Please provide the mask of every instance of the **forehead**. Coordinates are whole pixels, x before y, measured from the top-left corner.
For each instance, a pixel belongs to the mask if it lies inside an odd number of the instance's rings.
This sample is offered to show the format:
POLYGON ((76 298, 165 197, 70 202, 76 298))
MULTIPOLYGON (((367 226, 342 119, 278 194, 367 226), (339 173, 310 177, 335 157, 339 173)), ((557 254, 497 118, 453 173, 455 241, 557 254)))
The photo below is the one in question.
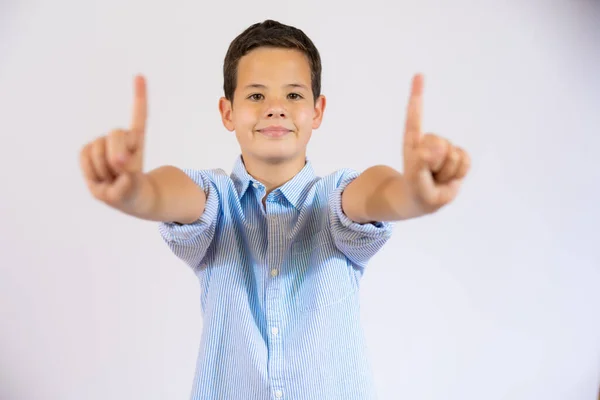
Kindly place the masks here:
POLYGON ((308 59, 304 53, 295 49, 287 49, 277 48, 261 47, 251 51, 240 59, 237 72, 238 87, 243 87, 244 84, 252 83, 269 85, 267 84, 271 83, 277 84, 302 83, 310 87, 311 75, 310 67, 308 59))

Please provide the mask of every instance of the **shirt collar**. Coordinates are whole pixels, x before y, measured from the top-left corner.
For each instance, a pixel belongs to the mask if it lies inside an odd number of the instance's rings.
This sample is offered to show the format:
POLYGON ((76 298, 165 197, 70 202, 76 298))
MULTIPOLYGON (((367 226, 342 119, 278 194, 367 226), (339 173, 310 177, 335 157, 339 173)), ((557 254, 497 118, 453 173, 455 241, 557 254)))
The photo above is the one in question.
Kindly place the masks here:
MULTIPOLYGON (((285 197, 295 208, 299 209, 301 200, 304 196, 307 189, 316 176, 312 164, 308 158, 306 158, 304 167, 288 182, 273 191, 280 191, 285 197)), ((250 185, 254 184, 263 185, 259 181, 252 177, 248 172, 243 162, 242 155, 239 155, 234 164, 231 175, 233 181, 240 200, 244 195, 250 185)))

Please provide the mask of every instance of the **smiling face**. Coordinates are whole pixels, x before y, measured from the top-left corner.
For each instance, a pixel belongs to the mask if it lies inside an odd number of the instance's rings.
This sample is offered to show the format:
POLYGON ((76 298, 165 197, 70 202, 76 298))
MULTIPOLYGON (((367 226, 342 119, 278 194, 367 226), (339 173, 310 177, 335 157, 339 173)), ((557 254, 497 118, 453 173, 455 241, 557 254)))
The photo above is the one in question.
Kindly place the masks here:
POLYGON ((260 47, 251 51, 240 59, 237 70, 237 81, 232 103, 225 98, 221 98, 219 106, 224 126, 230 131, 235 131, 245 162, 256 164, 304 164, 306 148, 312 134, 312 130, 320 126, 325 106, 325 98, 321 95, 315 102, 311 87, 311 71, 307 57, 300 50, 280 48, 260 47))

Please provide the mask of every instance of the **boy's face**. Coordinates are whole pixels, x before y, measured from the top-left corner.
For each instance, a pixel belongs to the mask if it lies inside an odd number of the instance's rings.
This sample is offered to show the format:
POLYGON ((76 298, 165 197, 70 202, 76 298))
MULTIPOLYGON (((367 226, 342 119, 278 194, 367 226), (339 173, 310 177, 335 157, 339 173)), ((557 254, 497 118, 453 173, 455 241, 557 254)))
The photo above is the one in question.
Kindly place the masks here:
POLYGON ((240 59, 237 72, 237 81, 233 104, 222 97, 219 105, 224 126, 230 131, 235 131, 244 159, 271 164, 278 164, 297 161, 303 165, 307 146, 313 130, 320 126, 325 106, 325 98, 321 95, 315 103, 311 87, 311 72, 308 60, 299 50, 261 47, 253 50, 240 59))

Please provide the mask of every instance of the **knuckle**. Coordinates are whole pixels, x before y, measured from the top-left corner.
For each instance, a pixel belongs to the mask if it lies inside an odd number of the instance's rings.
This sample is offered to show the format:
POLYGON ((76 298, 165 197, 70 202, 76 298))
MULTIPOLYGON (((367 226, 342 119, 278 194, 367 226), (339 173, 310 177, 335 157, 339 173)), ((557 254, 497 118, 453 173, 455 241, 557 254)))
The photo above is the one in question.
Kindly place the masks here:
POLYGON ((92 154, 96 156, 102 155, 104 153, 105 149, 105 141, 103 137, 96 139, 92 144, 90 149, 92 154))
POLYGON ((81 147, 80 151, 80 155, 82 156, 86 155, 87 152, 89 152, 89 149, 91 145, 91 143, 87 143, 81 147))
POLYGON ((93 145, 98 145, 104 143, 106 139, 106 137, 105 135, 97 137, 93 142, 92 141, 93 145))
POLYGON ((125 136, 125 131, 121 129, 113 129, 107 136, 107 138, 110 142, 115 143, 122 140, 125 136))
POLYGON ((428 143, 433 143, 436 138, 436 136, 432 133, 429 132, 423 135, 423 140, 428 143))
POLYGON ((107 151, 106 158, 107 162, 112 166, 116 166, 118 162, 118 155, 116 151, 109 149, 107 151))
POLYGON ((464 164, 468 167, 471 165, 471 160, 470 156, 466 153, 464 153, 462 159, 464 164))
POLYGON ((118 136, 123 134, 123 129, 118 128, 114 128, 116 129, 111 130, 108 135, 109 137, 113 137, 118 136))
POLYGON ((87 145, 83 146, 79 153, 79 158, 80 164, 84 165, 87 161, 89 157, 90 147, 90 145, 89 144, 85 144, 87 145))
POLYGON ((450 152, 450 160, 454 163, 458 163, 461 157, 461 153, 458 150, 454 149, 454 150, 450 152))
POLYGON ((120 166, 117 158, 115 155, 111 155, 107 160, 108 165, 110 166, 112 170, 116 172, 119 170, 120 166))

